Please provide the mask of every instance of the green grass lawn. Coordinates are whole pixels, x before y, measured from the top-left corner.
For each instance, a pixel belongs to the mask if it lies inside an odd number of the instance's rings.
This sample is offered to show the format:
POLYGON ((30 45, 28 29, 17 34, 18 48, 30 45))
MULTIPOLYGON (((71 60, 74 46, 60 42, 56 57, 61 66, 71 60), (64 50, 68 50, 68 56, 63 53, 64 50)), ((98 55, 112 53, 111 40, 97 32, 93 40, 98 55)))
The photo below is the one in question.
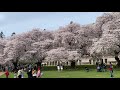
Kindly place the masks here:
MULTIPOLYGON (((84 70, 73 70, 69 71, 71 70, 67 71, 60 71, 62 72, 54 71, 43 71, 43 75, 42 78, 110 78, 110 74, 109 71, 105 72, 96 72, 95 68, 94 70, 89 71, 91 72, 87 72, 84 70)), ((120 78, 120 70, 114 70, 114 78, 120 78)), ((10 74, 9 78, 13 78, 14 77, 12 72, 11 74, 10 72, 10 74)), ((1 75, 3 76, 0 76, 0 78, 5 78, 5 75, 1 75)), ((25 74, 26 79, 27 78, 27 74, 25 74)))

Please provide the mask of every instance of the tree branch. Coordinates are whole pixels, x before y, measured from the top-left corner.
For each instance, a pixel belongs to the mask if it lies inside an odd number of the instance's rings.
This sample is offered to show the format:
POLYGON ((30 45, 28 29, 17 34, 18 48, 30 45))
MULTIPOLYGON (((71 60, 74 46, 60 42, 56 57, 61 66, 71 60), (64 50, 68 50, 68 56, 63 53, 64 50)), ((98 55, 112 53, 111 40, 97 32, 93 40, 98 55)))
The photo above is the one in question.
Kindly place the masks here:
POLYGON ((120 45, 116 45, 119 47, 120 49, 120 45))

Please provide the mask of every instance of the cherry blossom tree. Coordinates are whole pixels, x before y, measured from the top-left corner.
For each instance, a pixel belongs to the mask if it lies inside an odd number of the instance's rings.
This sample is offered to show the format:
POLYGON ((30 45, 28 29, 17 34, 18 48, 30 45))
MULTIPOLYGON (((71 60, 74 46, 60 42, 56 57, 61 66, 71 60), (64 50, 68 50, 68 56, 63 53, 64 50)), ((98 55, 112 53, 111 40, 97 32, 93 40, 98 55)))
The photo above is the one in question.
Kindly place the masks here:
POLYGON ((75 68, 75 61, 79 60, 80 57, 81 59, 81 54, 78 53, 78 51, 67 51, 68 55, 68 59, 71 63, 71 67, 75 68))
POLYGON ((60 27, 57 32, 61 33, 64 32, 70 32, 75 34, 78 29, 79 31, 81 27, 80 24, 72 22, 73 23, 69 22, 71 23, 69 24, 64 27, 60 27))
POLYGON ((56 61, 63 62, 67 61, 67 57, 68 55, 67 51, 64 47, 60 47, 60 48, 49 50, 51 51, 47 51, 47 57, 45 58, 47 62, 48 61, 56 61))
MULTIPOLYGON (((110 13, 110 15, 112 15, 110 20, 110 17, 109 18, 109 20, 107 20, 102 27, 103 33, 101 38, 96 42, 94 42, 93 46, 92 44, 91 54, 96 53, 102 56, 106 56, 108 55, 115 56, 115 60, 117 61, 117 65, 120 66, 120 61, 118 56, 120 51, 120 42, 119 44, 120 40, 120 31, 119 27, 120 29, 119 25, 120 25, 119 21, 120 17, 119 18, 120 13, 110 13)), ((105 18, 106 18, 108 19, 106 16, 103 18, 106 20, 105 18)))
POLYGON ((14 65, 15 68, 15 70, 20 59, 24 54, 26 51, 26 43, 22 41, 18 41, 16 38, 15 40, 13 40, 7 43, 5 48, 4 51, 5 56, 6 54, 6 59, 9 59, 10 58, 14 65))
MULTIPOLYGON (((73 61, 78 59, 87 55, 90 56, 90 55, 95 57, 96 55, 98 58, 101 57, 111 55, 111 56, 115 56, 116 62, 117 60, 119 67, 120 65, 119 55, 120 51, 120 13, 118 12, 111 12, 109 13, 105 13, 101 16, 97 18, 95 23, 85 25, 81 25, 72 21, 69 24, 62 27, 61 27, 55 31, 51 31, 44 29, 44 30, 37 28, 34 29, 30 31, 22 33, 23 34, 14 34, 10 37, 2 38, 0 38, 0 62, 1 64, 8 63, 12 62, 16 68, 18 62, 35 63, 37 63, 39 67, 40 64, 41 66, 41 62, 45 60, 52 61, 73 61)), ((2 32, 1 35, 3 35, 2 32)))

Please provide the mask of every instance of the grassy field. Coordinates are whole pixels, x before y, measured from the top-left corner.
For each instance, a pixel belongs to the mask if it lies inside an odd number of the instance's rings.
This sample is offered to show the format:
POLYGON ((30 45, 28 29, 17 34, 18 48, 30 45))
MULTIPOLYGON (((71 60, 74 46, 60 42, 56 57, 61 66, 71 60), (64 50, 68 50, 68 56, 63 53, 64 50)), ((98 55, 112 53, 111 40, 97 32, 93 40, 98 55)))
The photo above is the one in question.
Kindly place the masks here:
MULTIPOLYGON (((60 71, 62 72, 54 71, 43 71, 43 75, 42 78, 110 78, 110 74, 109 71, 105 72, 96 72, 95 68, 94 70, 89 71, 91 72, 86 72, 85 70, 73 71, 74 70, 70 71, 60 71)), ((120 70, 114 70, 114 78, 120 78, 120 70)), ((10 72, 10 74, 9 78, 13 78, 14 77, 12 72, 11 74, 10 72)), ((3 76, 0 76, 0 78, 5 78, 5 75, 1 75, 3 76)), ((27 74, 25 74, 26 79, 27 78, 27 74)))

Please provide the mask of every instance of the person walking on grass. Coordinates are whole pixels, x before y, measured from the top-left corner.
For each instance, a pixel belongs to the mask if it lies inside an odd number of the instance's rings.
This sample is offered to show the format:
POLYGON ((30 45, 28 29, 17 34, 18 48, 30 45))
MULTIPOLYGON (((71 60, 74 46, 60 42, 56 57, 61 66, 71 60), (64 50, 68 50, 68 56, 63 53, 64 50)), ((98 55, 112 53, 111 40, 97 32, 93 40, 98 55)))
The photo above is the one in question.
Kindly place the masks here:
POLYGON ((114 77, 113 74, 113 66, 111 62, 110 63, 109 67, 110 73, 110 77, 113 78, 114 77))
POLYGON ((5 72, 6 78, 10 77, 9 76, 9 71, 7 69, 5 72))

